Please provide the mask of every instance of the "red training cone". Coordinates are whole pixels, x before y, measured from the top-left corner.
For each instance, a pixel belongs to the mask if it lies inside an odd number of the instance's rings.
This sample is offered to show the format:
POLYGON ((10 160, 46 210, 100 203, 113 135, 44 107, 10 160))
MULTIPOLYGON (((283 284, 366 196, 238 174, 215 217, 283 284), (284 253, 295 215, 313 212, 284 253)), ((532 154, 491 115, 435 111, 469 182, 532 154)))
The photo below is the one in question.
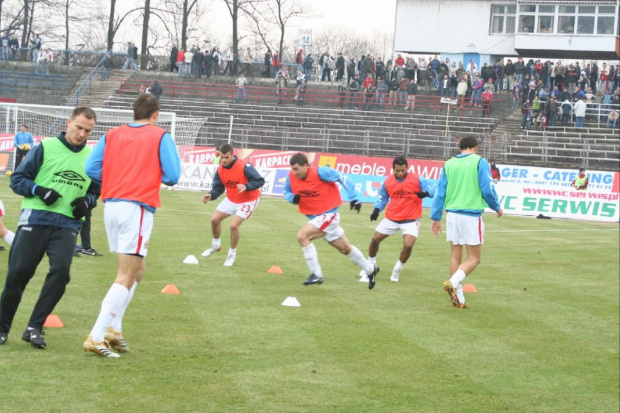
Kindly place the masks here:
POLYGON ((477 292, 477 290, 473 284, 465 284, 463 287, 463 292, 469 292, 473 293, 477 292))
POLYGON ((275 265, 271 267, 267 272, 271 274, 283 274, 283 270, 278 266, 275 265))
POLYGON ((65 326, 58 316, 54 314, 50 314, 46 319, 46 320, 43 326, 46 327, 57 328, 61 328, 65 326))
POLYGON ((169 284, 164 287, 164 288, 161 292, 161 293, 168 294, 177 294, 175 295, 181 294, 178 288, 173 284, 169 284))

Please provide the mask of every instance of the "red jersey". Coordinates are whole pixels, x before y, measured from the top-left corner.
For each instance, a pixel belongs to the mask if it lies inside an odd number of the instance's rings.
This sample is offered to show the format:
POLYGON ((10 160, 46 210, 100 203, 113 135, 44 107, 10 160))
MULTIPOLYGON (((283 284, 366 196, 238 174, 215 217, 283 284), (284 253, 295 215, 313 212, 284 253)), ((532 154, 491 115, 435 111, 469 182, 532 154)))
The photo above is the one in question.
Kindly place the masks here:
POLYGON ((105 148, 103 158, 102 181, 102 199, 120 199, 139 202, 157 209, 161 204, 159 193, 162 176, 159 153, 160 143, 166 131, 161 128, 148 124, 135 127, 125 125, 109 130, 105 136, 105 148))
POLYGON ((320 179, 317 167, 310 167, 304 180, 297 178, 292 171, 289 174, 289 181, 292 193, 301 195, 298 206, 299 212, 305 215, 319 215, 338 207, 342 204, 342 200, 339 189, 335 182, 325 182, 320 179))
POLYGON ((384 184, 390 199, 386 209, 385 216, 389 220, 397 222, 402 221, 419 219, 422 215, 422 199, 418 197, 415 193, 421 191, 418 176, 412 173, 407 173, 404 179, 400 182, 392 175, 385 180, 384 184))
POLYGON ((260 189, 246 191, 239 193, 237 186, 239 184, 247 184, 249 181, 245 175, 244 169, 246 164, 238 159, 237 158, 229 169, 220 164, 217 170, 219 176, 222 183, 226 189, 226 196, 231 202, 239 204, 253 201, 259 198, 261 194, 260 189))

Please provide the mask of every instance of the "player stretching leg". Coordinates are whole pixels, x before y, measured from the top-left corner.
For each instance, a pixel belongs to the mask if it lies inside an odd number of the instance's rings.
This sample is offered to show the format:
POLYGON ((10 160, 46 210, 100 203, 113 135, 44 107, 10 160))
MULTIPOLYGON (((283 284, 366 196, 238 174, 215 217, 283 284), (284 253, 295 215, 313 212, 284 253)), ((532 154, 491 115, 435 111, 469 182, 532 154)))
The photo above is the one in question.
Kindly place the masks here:
POLYGON ((485 202, 501 217, 503 212, 493 185, 488 161, 476 154, 478 147, 478 143, 475 137, 467 136, 460 139, 460 154, 446 162, 442 169, 431 212, 432 225, 431 232, 437 236, 441 231, 441 221, 443 209, 447 210, 446 219, 446 238, 451 244, 450 279, 442 284, 449 295, 451 304, 458 308, 467 308, 462 287, 462 283, 466 276, 472 273, 480 261, 483 242, 484 226, 481 216, 485 208, 485 202), (467 259, 462 263, 463 245, 467 246, 467 259))
POLYGON ((298 231, 297 236, 298 241, 302 248, 305 259, 311 274, 304 284, 321 284, 324 280, 316 249, 312 241, 318 238, 323 238, 331 245, 343 254, 347 255, 352 262, 369 274, 369 290, 375 286, 375 277, 379 271, 379 267, 366 260, 358 248, 350 244, 344 233, 343 228, 339 225, 340 221, 338 209, 343 202, 336 182, 340 182, 347 192, 350 199, 350 207, 360 212, 361 203, 356 200, 355 190, 344 175, 330 168, 322 167, 311 167, 306 156, 298 152, 290 158, 291 171, 287 177, 284 190, 284 199, 298 205, 299 211, 311 220, 298 231))
MULTIPOLYGON (((407 173, 408 163, 405 158, 398 156, 393 161, 393 174, 384 181, 370 217, 370 221, 376 221, 380 212, 387 207, 384 218, 377 227, 369 245, 369 260, 375 265, 380 243, 385 239, 401 230, 403 231, 403 246, 399 259, 394 266, 390 280, 394 282, 398 282, 401 270, 411 255, 412 249, 419 235, 420 220, 422 216, 422 199, 426 197, 434 197, 436 188, 430 181, 412 172, 407 173)), ((364 272, 361 282, 367 278, 364 272)))
POLYGON ((233 147, 229 144, 225 144, 218 148, 221 153, 220 158, 220 163, 214 177, 211 191, 203 197, 202 201, 206 203, 217 198, 226 190, 226 197, 218 206, 211 218, 212 234, 212 246, 202 253, 202 257, 208 257, 214 253, 221 250, 221 221, 234 214, 230 226, 230 248, 223 266, 232 266, 236 258, 236 250, 240 236, 239 230, 242 223, 248 219, 257 206, 261 193, 261 188, 265 183, 264 179, 258 172, 251 163, 238 160, 237 156, 233 156, 233 147))

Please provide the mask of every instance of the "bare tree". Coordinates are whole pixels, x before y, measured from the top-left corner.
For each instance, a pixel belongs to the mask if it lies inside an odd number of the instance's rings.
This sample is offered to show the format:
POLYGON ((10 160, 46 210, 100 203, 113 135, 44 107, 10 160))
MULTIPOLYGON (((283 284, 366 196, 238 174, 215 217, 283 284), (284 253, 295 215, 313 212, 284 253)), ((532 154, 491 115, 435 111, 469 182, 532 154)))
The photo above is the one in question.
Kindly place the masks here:
POLYGON ((143 13, 142 38, 141 50, 140 69, 145 70, 147 65, 147 61, 146 57, 148 50, 148 39, 149 29, 150 12, 151 0, 145 0, 145 5, 143 13))
POLYGON ((250 23, 249 30, 255 35, 259 37, 266 48, 277 50, 279 55, 282 56, 286 30, 291 19, 305 15, 307 11, 294 0, 266 0, 258 3, 250 4, 251 12, 246 14, 250 23), (277 43, 277 49, 272 46, 271 43, 277 43), (272 35, 276 30, 279 36, 272 35))
POLYGON ((107 50, 113 49, 114 42, 114 38, 119 29, 126 18, 134 12, 142 10, 142 8, 134 8, 128 11, 121 16, 116 16, 116 6, 117 0, 110 0, 110 10, 108 18, 107 43, 107 50))
POLYGON ((238 26, 240 14, 243 13, 247 14, 254 10, 256 5, 265 0, 223 0, 228 8, 231 17, 232 23, 232 43, 233 53, 238 55, 239 43, 240 38, 238 26))

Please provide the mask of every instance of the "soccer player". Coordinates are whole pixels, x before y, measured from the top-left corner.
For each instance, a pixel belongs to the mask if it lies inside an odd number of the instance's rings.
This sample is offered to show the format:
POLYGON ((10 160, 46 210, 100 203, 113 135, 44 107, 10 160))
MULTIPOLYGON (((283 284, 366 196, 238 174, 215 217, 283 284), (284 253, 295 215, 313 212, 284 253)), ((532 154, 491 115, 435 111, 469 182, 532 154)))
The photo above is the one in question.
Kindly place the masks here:
POLYGON ((242 223, 249 218, 258 205, 261 193, 261 189, 265 181, 251 163, 240 161, 233 154, 233 147, 229 144, 224 144, 219 147, 220 153, 220 164, 214 176, 211 192, 203 196, 203 204, 218 198, 222 193, 226 192, 226 197, 219 205, 211 217, 212 237, 212 246, 202 253, 202 257, 210 257, 213 253, 221 250, 221 221, 234 214, 230 226, 230 246, 227 257, 223 265, 229 267, 233 265, 236 259, 236 250, 240 236, 239 230, 242 223))
MULTIPOLYGON (((386 209, 385 218, 379 223, 371 240, 369 248, 369 260, 375 265, 380 243, 385 239, 401 230, 403 231, 403 246, 399 259, 394 266, 390 280, 398 283, 401 270, 411 255, 412 249, 419 235, 420 222, 422 215, 422 198, 433 197, 436 189, 432 182, 414 173, 407 173, 408 163, 404 157, 400 156, 393 159, 393 174, 385 180, 379 192, 378 198, 370 215, 370 221, 376 221, 381 211, 386 209)), ((362 274, 364 279, 366 274, 362 274)))
POLYGON ((578 177, 573 180, 571 184, 571 186, 577 190, 587 190, 588 184, 588 179, 586 175, 585 168, 580 168, 578 177))
POLYGON ((444 208, 447 212, 446 217, 446 238, 451 244, 450 279, 442 284, 449 295, 451 304, 460 309, 467 308, 462 287, 462 283, 466 276, 472 273, 480 262, 483 242, 484 226, 481 216, 485 208, 485 201, 492 210, 496 211, 497 216, 501 217, 503 213, 490 174, 490 167, 488 161, 476 154, 478 147, 477 139, 472 136, 466 136, 461 138, 459 146, 462 153, 446 162, 441 172, 431 211, 431 232, 437 236, 441 231, 441 221, 444 208), (467 246, 467 259, 462 263, 463 245, 467 246))
POLYGON ((160 108, 159 100, 150 94, 142 94, 133 103, 133 123, 108 130, 100 139, 86 162, 86 172, 95 181, 102 183, 102 198, 104 202, 104 218, 110 251, 118 254, 118 265, 116 278, 103 300, 99 315, 90 334, 84 343, 84 349, 104 357, 118 358, 120 356, 109 348, 128 353, 129 349, 122 332, 122 320, 138 285, 144 274, 148 243, 152 232, 154 211, 161 205, 159 193, 161 184, 172 185, 178 182, 180 175, 180 159, 172 137, 167 131, 157 126, 160 108))
POLYGON ((23 123, 20 127, 20 131, 15 134, 14 140, 15 154, 15 158, 14 171, 16 170, 26 155, 34 145, 34 141, 33 136, 28 130, 28 126, 23 123))
POLYGON ((323 238, 340 252, 348 256, 350 260, 368 274, 369 282, 369 289, 374 288, 376 275, 380 270, 378 266, 365 259, 359 249, 349 243, 340 224, 340 216, 337 210, 343 202, 336 182, 340 183, 345 189, 350 199, 351 210, 355 209, 359 213, 362 204, 356 200, 355 190, 344 175, 331 168, 310 166, 307 158, 304 154, 298 153, 290 158, 291 171, 287 177, 284 190, 284 199, 298 205, 299 211, 311 220, 297 232, 297 239, 302 248, 307 265, 311 273, 308 279, 303 283, 306 285, 323 283, 324 279, 318 259, 317 251, 312 241, 318 238, 323 238))
MULTIPOLYGON (((12 245, 15 235, 12 231, 8 230, 5 226, 2 218, 5 214, 5 211, 4 206, 1 200, 0 201, 0 238, 2 238, 9 246, 12 245)), ((0 251, 5 249, 3 246, 0 246, 0 251)))
POLYGON ((24 197, 17 231, 10 250, 7 275, 0 301, 0 345, 5 343, 24 291, 46 253, 49 260, 49 270, 22 339, 38 349, 46 349, 46 342, 42 334, 43 323, 61 299, 70 280, 70 271, 77 234, 81 226, 81 221, 89 207, 94 204, 100 192, 100 186, 88 177, 84 169, 85 161, 91 150, 85 143, 96 122, 96 113, 88 107, 76 107, 66 122, 67 130, 55 138, 44 139, 40 145, 35 146, 11 177, 11 187, 15 193, 24 197))

